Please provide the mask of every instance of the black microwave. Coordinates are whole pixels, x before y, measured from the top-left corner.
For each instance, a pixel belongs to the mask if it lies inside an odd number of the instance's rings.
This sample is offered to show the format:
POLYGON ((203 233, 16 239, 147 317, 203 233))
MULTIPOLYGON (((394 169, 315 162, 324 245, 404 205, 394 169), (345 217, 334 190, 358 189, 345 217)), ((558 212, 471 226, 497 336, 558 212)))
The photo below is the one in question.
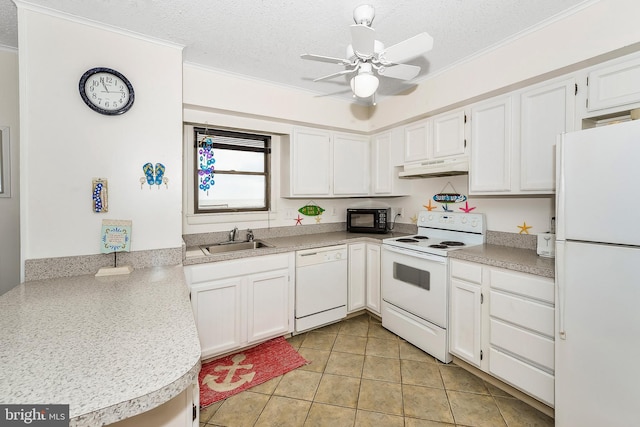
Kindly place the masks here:
POLYGON ((389 222, 391 214, 390 208, 349 208, 347 211, 347 216, 346 220, 348 232, 361 233, 387 233, 389 230, 389 222))

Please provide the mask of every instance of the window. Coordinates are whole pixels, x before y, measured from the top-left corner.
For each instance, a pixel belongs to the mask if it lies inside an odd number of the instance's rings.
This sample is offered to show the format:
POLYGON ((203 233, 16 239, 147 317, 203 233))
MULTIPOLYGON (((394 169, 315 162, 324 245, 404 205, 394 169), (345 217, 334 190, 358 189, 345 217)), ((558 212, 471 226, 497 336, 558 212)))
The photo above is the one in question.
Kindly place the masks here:
POLYGON ((195 127, 194 132, 195 147, 194 154, 195 168, 194 191, 195 213, 269 211, 269 174, 270 136, 243 133, 195 127))

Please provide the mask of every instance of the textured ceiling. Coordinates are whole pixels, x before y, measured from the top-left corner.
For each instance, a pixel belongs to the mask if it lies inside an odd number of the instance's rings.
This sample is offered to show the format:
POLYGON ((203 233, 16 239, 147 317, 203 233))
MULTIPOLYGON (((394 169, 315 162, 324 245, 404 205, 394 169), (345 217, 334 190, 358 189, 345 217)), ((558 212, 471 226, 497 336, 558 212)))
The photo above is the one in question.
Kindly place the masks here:
MULTIPOLYGON (((349 25, 353 23, 353 8, 363 3, 372 4, 377 12, 372 26, 376 31, 376 39, 389 46, 426 31, 435 38, 434 49, 408 63, 422 67, 420 74, 411 83, 416 83, 430 74, 443 69, 572 9, 595 1, 573 0, 331 0, 312 1, 290 0, 49 0, 28 0, 31 3, 186 46, 183 60, 211 68, 311 91, 321 95, 350 98, 349 86, 345 77, 313 83, 314 78, 342 70, 343 66, 299 59, 301 53, 310 53, 342 58, 350 41, 349 25)), ((0 45, 17 47, 16 5, 10 0, 0 0, 0 45)), ((378 94, 380 98, 398 93, 411 86, 395 79, 382 78, 378 94)))

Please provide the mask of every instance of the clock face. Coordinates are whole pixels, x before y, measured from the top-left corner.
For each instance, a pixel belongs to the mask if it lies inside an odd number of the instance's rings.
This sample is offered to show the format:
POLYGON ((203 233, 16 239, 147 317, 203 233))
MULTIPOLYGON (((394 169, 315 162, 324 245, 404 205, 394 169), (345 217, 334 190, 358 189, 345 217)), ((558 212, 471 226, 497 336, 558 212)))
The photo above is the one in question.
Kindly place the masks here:
POLYGON ((130 109, 134 100, 134 91, 132 86, 125 76, 115 70, 100 67, 102 68, 94 68, 84 73, 80 80, 79 89, 82 98, 85 103, 96 112, 107 115, 116 115, 124 113, 130 109))

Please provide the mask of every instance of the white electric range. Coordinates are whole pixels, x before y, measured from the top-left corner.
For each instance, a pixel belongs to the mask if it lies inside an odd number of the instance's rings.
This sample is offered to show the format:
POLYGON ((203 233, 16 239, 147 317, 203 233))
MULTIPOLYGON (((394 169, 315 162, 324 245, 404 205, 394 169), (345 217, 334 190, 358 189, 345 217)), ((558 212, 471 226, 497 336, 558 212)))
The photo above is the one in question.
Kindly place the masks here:
POLYGON ((418 215, 418 231, 416 235, 384 239, 382 243, 381 273, 382 287, 382 324, 386 328, 445 363, 449 363, 452 359, 448 351, 448 341, 447 337, 449 280, 448 253, 454 250, 483 244, 485 240, 485 220, 483 214, 421 211, 418 215))

